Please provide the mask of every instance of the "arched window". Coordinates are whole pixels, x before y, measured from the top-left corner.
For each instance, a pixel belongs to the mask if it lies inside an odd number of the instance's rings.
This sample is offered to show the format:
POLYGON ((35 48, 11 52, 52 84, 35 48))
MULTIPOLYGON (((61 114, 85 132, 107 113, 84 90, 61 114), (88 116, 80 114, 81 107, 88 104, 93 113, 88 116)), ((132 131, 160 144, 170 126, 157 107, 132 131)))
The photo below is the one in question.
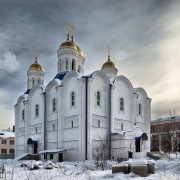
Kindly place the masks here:
POLYGON ((79 74, 81 71, 81 66, 79 64, 78 69, 79 74))
POLYGON ((40 105, 36 104, 35 109, 35 115, 36 117, 39 116, 39 106, 40 105))
POLYGON ((101 103, 100 104, 101 98, 101 96, 100 91, 97 91, 96 96, 96 102, 99 107, 101 103))
POLYGON ((139 104, 138 111, 139 115, 142 115, 142 106, 140 102, 139 104))
POLYGON ((55 112, 56 110, 56 100, 57 99, 53 98, 52 103, 52 111, 55 112))
POLYGON ((72 63, 72 70, 75 70, 75 60, 73 58, 72 63))
POLYGON ((75 91, 71 92, 71 106, 75 106, 75 92, 73 92, 75 91))
POLYGON ((25 110, 23 108, 22 113, 22 120, 26 119, 25 118, 25 110))
POLYGON ((32 80, 32 85, 36 84, 35 83, 34 77, 32 80))
POLYGON ((123 130, 123 123, 121 123, 121 130, 123 130))
POLYGON ((124 100, 121 96, 120 101, 120 111, 124 111, 124 100))
POLYGON ((68 60, 66 60, 66 70, 68 70, 68 60))
POLYGON ((35 128, 35 132, 37 135, 38 131, 38 128, 36 126, 35 128))
POLYGON ((38 82, 39 86, 41 82, 40 78, 39 77, 38 82))
POLYGON ((52 124, 53 131, 55 131, 55 124, 52 124))
POLYGON ((100 123, 101 125, 100 120, 99 118, 98 123, 98 128, 102 127, 101 126, 100 123))
POLYGON ((73 120, 71 123, 71 127, 73 128, 73 120))
POLYGON ((61 58, 59 61, 59 71, 61 71, 61 58))

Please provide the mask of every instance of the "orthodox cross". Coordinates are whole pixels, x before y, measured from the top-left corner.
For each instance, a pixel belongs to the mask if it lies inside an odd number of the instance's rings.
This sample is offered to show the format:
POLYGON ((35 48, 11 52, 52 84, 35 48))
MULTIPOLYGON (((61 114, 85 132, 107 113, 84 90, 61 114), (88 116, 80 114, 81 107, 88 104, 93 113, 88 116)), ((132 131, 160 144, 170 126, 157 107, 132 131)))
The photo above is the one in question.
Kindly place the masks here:
POLYGON ((72 36, 74 36, 74 31, 76 28, 73 23, 71 24, 72 36))
POLYGON ((68 34, 70 34, 71 26, 71 24, 67 22, 66 24, 67 26, 68 34))
POLYGON ((38 48, 35 48, 36 57, 35 60, 36 58, 35 62, 37 63, 38 53, 38 48))
POLYGON ((110 59, 110 52, 111 48, 109 44, 107 48, 108 48, 108 59, 110 59))

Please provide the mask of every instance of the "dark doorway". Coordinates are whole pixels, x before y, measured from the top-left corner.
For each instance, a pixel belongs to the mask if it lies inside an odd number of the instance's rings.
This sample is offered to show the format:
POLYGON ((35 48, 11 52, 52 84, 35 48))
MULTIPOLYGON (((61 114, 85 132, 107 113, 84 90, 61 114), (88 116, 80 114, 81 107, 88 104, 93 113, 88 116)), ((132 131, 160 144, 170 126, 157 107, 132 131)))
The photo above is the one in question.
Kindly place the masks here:
POLYGON ((129 158, 132 158, 132 152, 130 151, 128 151, 128 154, 129 158))
POLYGON ((37 144, 34 144, 34 154, 37 154, 37 144))
POLYGON ((63 153, 59 153, 59 162, 63 162, 63 153))
POLYGON ((135 140, 136 150, 136 152, 140 152, 140 140, 135 140))

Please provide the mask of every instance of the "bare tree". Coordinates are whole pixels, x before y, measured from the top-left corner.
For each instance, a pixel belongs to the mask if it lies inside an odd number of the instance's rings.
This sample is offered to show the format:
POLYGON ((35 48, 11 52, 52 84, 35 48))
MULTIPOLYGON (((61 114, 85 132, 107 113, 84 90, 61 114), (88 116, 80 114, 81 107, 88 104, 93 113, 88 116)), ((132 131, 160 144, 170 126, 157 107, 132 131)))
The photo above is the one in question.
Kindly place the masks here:
POLYGON ((97 167, 103 168, 101 169, 104 170, 107 165, 107 161, 109 158, 109 142, 106 140, 97 140, 99 141, 95 141, 93 144, 92 151, 92 156, 93 158, 96 162, 97 167))

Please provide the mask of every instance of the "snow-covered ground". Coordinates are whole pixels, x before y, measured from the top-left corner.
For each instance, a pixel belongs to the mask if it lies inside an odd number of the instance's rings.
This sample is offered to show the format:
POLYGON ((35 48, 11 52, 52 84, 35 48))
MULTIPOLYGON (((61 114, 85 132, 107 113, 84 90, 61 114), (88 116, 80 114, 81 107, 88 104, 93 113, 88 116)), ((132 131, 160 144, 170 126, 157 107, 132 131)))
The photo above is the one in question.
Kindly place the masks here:
POLYGON ((177 157, 172 155, 175 161, 169 161, 165 159, 163 160, 154 161, 155 165, 155 174, 151 174, 147 177, 140 177, 132 173, 128 174, 124 174, 120 173, 112 174, 111 167, 115 162, 108 162, 108 168, 104 171, 97 169, 93 161, 79 162, 66 162, 58 163, 54 164, 49 161, 49 162, 44 163, 40 161, 26 161, 4 160, 0 160, 0 165, 4 164, 6 169, 6 179, 9 180, 66 180, 87 180, 85 179, 95 180, 99 179, 101 180, 106 179, 125 180, 129 179, 138 180, 144 179, 153 180, 180 180, 180 154, 178 154, 178 158, 174 158, 177 157), (30 170, 35 166, 33 165, 37 165, 40 169, 36 170, 30 170), (23 163, 24 167, 21 167, 23 163))

